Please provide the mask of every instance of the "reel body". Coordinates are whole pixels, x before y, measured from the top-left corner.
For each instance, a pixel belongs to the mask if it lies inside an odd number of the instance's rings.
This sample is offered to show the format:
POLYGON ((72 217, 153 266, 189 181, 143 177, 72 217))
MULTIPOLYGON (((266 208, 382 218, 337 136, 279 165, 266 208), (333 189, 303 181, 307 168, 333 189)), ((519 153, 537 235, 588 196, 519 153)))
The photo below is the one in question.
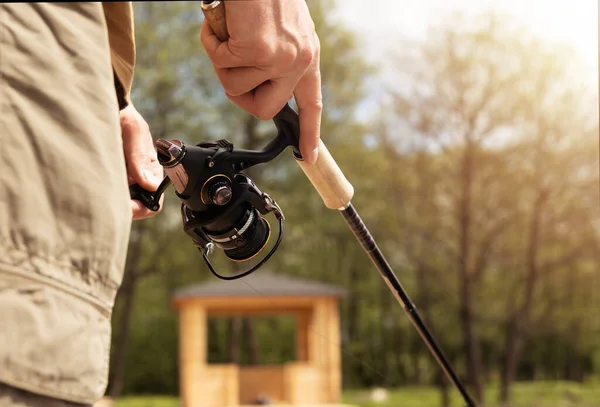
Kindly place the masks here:
POLYGON ((158 211, 160 197, 169 185, 173 185, 176 195, 181 201, 181 212, 183 228, 203 256, 211 272, 219 278, 229 280, 243 277, 258 269, 270 258, 279 246, 282 238, 284 216, 282 210, 270 196, 264 192, 242 171, 254 165, 270 161, 279 155, 288 146, 293 146, 295 159, 300 159, 297 136, 298 126, 294 111, 288 106, 273 119, 278 129, 278 135, 262 150, 236 150, 231 142, 224 140, 200 143, 194 146, 187 146, 179 140, 158 139, 155 143, 159 162, 165 170, 166 176, 156 192, 145 191, 138 185, 130 186, 131 198, 139 200, 152 211, 158 211), (274 214, 279 223, 279 230, 276 242, 268 254, 250 270, 231 277, 222 276, 215 271, 208 257, 216 248, 222 249, 229 260, 239 263, 253 259, 265 249, 273 234, 272 228, 264 216, 270 213, 274 214))

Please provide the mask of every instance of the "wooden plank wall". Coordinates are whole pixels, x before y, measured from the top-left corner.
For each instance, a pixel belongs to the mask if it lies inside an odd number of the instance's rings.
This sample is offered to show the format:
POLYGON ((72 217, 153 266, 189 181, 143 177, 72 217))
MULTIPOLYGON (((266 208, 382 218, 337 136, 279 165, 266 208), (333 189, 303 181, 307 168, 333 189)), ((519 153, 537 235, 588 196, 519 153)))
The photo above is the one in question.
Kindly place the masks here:
POLYGON ((323 381, 322 372, 318 367, 303 363, 290 363, 285 365, 285 371, 286 399, 293 405, 315 405, 322 404, 324 396, 323 391, 323 381))
POLYGON ((285 392, 284 366, 250 366, 241 368, 239 374, 239 399, 241 404, 255 404, 259 396, 263 395, 268 397, 271 402, 279 404, 287 404, 285 392))
POLYGON ((200 399, 201 393, 198 392, 197 386, 206 367, 206 310, 201 306, 194 303, 180 309, 180 334, 179 338, 180 342, 179 357, 180 361, 180 393, 184 407, 190 407, 200 405, 200 399))
POLYGON ((239 367, 234 364, 216 364, 207 366, 200 376, 199 381, 195 386, 196 400, 199 400, 199 404, 192 405, 183 407, 214 407, 235 406, 239 404, 239 367))

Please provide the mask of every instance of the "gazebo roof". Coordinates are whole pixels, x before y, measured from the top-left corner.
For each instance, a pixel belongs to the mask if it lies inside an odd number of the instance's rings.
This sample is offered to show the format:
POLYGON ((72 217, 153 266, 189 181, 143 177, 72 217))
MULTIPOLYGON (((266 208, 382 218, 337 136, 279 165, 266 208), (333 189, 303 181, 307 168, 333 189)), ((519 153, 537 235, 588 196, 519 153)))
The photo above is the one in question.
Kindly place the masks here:
POLYGON ((219 297, 253 297, 276 296, 326 296, 341 297, 345 296, 346 292, 343 288, 320 282, 278 274, 267 271, 257 270, 249 275, 239 279, 228 281, 215 279, 215 280, 204 283, 188 286, 175 291, 174 298, 180 300, 196 298, 219 297))

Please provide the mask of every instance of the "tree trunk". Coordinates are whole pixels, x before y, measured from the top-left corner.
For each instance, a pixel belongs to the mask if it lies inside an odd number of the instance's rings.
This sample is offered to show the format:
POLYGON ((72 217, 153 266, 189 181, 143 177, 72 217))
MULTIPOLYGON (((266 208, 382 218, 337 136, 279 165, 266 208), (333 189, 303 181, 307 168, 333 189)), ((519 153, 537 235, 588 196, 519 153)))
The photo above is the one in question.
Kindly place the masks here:
POLYGON ((107 393, 110 397, 115 398, 120 396, 124 386, 126 362, 127 346, 130 329, 130 324, 133 313, 133 307, 136 283, 136 279, 131 270, 127 276, 121 288, 121 294, 124 299, 124 303, 119 322, 119 334, 115 344, 114 364, 112 370, 112 378, 107 393))
POLYGON ((524 296, 522 304, 511 318, 507 335, 507 342, 505 347, 504 366, 501 381, 499 397, 499 401, 502 405, 506 405, 510 398, 510 387, 515 379, 523 341, 526 339, 524 329, 528 321, 535 288, 538 278, 538 265, 537 267, 540 230, 541 216, 546 195, 543 191, 539 191, 532 209, 532 215, 530 227, 530 233, 526 257, 527 272, 524 290, 524 296))
POLYGON ((438 386, 440 390, 440 395, 441 407, 450 407, 450 395, 448 382, 444 372, 440 369, 436 375, 436 381, 438 386))
POLYGON ((520 325, 519 318, 516 317, 511 319, 508 325, 505 347, 504 354, 504 360, 502 368, 499 396, 499 401, 501 405, 507 405, 510 398, 510 392, 511 384, 515 381, 517 366, 523 339, 520 330, 520 325))
POLYGON ((471 214, 472 200, 471 195, 473 180, 473 170, 474 148, 472 141, 468 139, 461 165, 461 172, 462 192, 459 202, 458 214, 459 218, 460 238, 459 237, 460 250, 458 261, 460 292, 460 317, 463 336, 464 349, 466 357, 467 375, 468 381, 473 388, 475 401, 480 402, 483 398, 483 386, 481 378, 481 368, 480 351, 474 328, 472 285, 470 265, 471 251, 471 214))
POLYGON ((249 361, 250 365, 257 365, 260 363, 259 359, 255 333, 254 328, 254 321, 250 318, 244 318, 243 321, 246 342, 249 361))
MULTIPOLYGON (((569 323, 570 343, 575 345, 570 345, 568 353, 568 357, 566 363, 566 380, 580 382, 584 379, 582 361, 575 347, 580 343, 580 339, 582 328, 579 316, 573 316, 571 322, 569 323)), ((573 266, 569 268, 570 272, 566 274, 568 281, 567 285, 569 302, 568 306, 572 309, 575 309, 576 305, 576 299, 578 295, 576 285, 576 280, 578 277, 578 269, 573 266)))
POLYGON ((420 356, 421 354, 420 349, 422 342, 419 335, 416 332, 413 336, 414 339, 412 340, 413 344, 411 354, 413 367, 413 374, 412 381, 417 385, 422 385, 422 372, 420 360, 420 356))
POLYGON ((483 386, 481 378, 481 373, 480 352, 474 330, 473 311, 471 293, 470 294, 471 287, 469 279, 465 279, 462 283, 461 292, 461 302, 460 317, 462 325, 464 342, 464 347, 466 356, 468 381, 473 388, 475 401, 479 403, 483 398, 483 386))
POLYGON ((380 322, 378 325, 378 332, 381 341, 381 345, 377 351, 379 353, 378 358, 381 362, 381 371, 383 374, 383 386, 388 386, 391 373, 389 350, 394 348, 390 345, 388 337, 392 336, 387 334, 391 332, 387 323, 388 318, 387 314, 390 308, 389 294, 383 291, 388 289, 385 285, 380 285, 380 294, 378 297, 379 301, 378 302, 380 322))

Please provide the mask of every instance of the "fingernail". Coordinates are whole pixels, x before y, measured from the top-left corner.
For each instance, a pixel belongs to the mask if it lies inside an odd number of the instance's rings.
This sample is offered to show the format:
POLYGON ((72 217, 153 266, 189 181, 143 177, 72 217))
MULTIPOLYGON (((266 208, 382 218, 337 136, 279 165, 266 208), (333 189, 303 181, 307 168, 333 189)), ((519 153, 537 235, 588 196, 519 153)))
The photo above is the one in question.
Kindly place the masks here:
POLYGON ((146 179, 156 190, 161 182, 158 182, 155 176, 151 170, 146 169, 143 172, 146 179))

